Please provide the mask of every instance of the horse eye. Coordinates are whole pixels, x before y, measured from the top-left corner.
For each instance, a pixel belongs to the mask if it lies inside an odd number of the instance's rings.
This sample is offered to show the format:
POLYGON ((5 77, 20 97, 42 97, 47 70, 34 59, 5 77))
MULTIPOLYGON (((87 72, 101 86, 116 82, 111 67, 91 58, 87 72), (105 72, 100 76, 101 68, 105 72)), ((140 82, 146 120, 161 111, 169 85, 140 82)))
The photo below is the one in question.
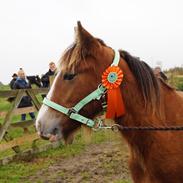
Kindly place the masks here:
POLYGON ((75 74, 70 74, 66 73, 65 75, 64 73, 64 80, 71 80, 77 75, 75 74))

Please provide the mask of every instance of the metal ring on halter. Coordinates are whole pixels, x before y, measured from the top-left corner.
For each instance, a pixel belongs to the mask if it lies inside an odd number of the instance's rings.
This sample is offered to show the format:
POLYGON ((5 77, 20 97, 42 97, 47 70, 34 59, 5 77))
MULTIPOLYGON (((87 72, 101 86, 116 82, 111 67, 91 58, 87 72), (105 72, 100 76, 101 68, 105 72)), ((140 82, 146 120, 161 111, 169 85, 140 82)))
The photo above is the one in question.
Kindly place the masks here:
POLYGON ((119 125, 117 124, 115 124, 111 126, 112 131, 117 132, 119 131, 119 125))

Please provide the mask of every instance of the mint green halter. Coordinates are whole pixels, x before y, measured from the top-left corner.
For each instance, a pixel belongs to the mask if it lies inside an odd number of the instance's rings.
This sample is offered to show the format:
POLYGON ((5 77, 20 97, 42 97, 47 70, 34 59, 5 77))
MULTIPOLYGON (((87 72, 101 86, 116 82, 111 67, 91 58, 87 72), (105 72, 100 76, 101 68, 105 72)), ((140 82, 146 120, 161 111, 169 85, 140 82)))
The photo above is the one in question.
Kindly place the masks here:
MULTIPOLYGON (((105 95, 106 89, 102 84, 100 84, 97 89, 84 98, 75 105, 75 106, 71 108, 67 108, 56 103, 50 100, 45 97, 43 101, 43 104, 47 105, 47 106, 52 108, 68 116, 69 118, 77 121, 88 126, 89 127, 93 128, 95 124, 95 121, 91 119, 85 117, 79 114, 79 111, 87 104, 93 100, 100 100, 103 95, 105 95)), ((113 61, 111 65, 112 66, 118 66, 118 64, 120 59, 120 55, 118 51, 114 50, 115 54, 113 61)))

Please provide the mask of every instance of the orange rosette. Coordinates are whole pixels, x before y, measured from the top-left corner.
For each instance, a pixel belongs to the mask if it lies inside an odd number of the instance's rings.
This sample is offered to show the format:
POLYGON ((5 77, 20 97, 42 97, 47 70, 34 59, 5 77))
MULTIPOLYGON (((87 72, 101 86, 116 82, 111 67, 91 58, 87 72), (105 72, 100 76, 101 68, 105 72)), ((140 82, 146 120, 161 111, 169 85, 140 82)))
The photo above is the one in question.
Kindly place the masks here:
POLYGON ((121 92, 119 87, 123 79, 123 73, 121 69, 117 66, 109 66, 104 72, 102 76, 102 85, 107 88, 107 109, 106 118, 113 118, 122 116, 125 113, 124 104, 122 97, 121 92))

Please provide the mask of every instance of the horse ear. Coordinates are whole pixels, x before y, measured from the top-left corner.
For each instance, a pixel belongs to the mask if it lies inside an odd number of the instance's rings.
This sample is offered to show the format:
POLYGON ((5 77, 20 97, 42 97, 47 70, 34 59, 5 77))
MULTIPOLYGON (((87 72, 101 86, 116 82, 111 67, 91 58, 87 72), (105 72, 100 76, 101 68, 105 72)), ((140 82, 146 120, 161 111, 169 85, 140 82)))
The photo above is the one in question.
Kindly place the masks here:
POLYGON ((77 27, 75 27, 76 40, 75 40, 77 45, 83 47, 90 49, 95 46, 95 47, 99 47, 100 45, 97 40, 97 39, 94 38, 89 32, 85 30, 81 24, 81 23, 79 20, 77 23, 77 27))

